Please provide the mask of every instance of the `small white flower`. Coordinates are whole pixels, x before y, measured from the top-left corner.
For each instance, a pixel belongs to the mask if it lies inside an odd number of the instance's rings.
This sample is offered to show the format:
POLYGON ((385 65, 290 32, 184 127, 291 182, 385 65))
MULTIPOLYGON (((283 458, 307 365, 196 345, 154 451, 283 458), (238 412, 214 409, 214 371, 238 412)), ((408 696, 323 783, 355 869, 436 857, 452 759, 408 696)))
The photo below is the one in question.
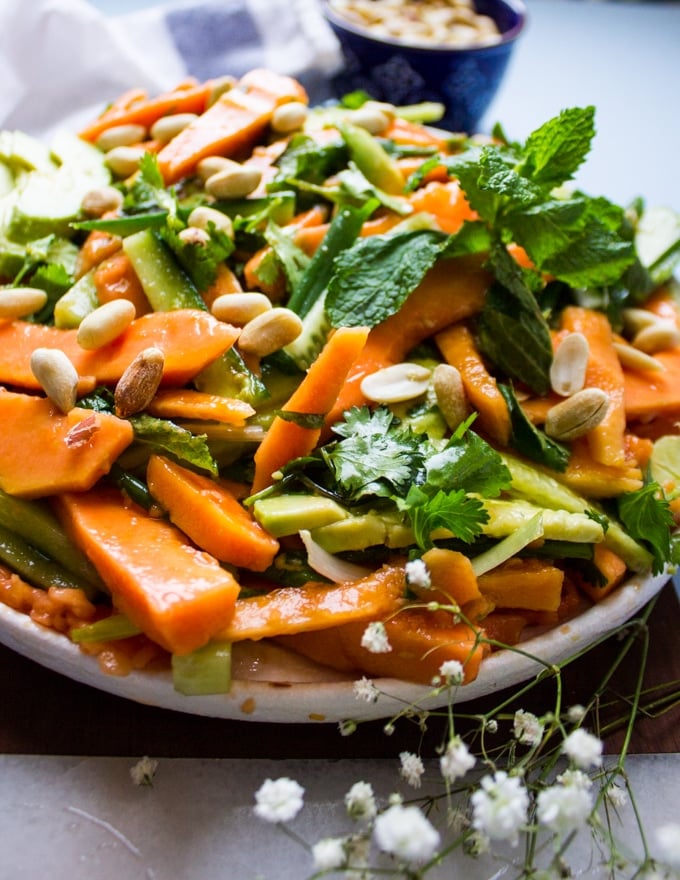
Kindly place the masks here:
POLYGON ((476 759, 471 753, 461 737, 456 735, 451 738, 448 743, 445 751, 440 759, 440 770, 443 777, 448 783, 453 783, 456 779, 461 778, 474 766, 476 759))
POLYGON ((339 723, 339 731, 342 737, 353 735, 357 728, 357 723, 352 720, 344 720, 339 723))
POLYGON ((484 834, 478 831, 475 831, 465 840, 463 846, 466 853, 473 857, 478 857, 490 851, 490 839, 484 834))
POLYGON ((346 862, 346 852, 345 845, 346 841, 342 838, 326 838, 317 842, 312 848, 312 855, 314 866, 317 870, 332 870, 343 867, 346 862))
POLYGON ((490 719, 485 722, 485 728, 489 733, 494 734, 498 731, 498 722, 494 719, 490 719))
POLYGON ((345 796, 345 804, 348 815, 355 820, 370 820, 374 818, 377 812, 376 803, 372 786, 364 781, 360 781, 353 784, 345 796))
POLYGON ((394 792, 389 795, 388 800, 388 805, 391 806, 399 805, 403 804, 403 797, 399 792, 394 792))
POLYGON ((539 745, 542 739, 544 730, 544 725, 535 714, 519 709, 515 714, 513 724, 513 730, 515 738, 524 745, 535 746, 539 745))
POLYGON ((369 703, 376 703, 380 695, 379 689, 374 685, 373 681, 364 676, 353 683, 353 691, 356 699, 369 703))
POLYGON ((393 805, 378 816, 374 826, 374 837, 377 845, 383 852, 393 855, 406 862, 417 863, 425 861, 433 856, 440 843, 440 834, 418 808, 414 806, 393 805))
POLYGON ((447 684, 456 685, 461 685, 464 680, 464 668, 460 661, 454 660, 447 660, 441 664, 439 671, 441 678, 444 679, 447 684))
POLYGON ((267 822, 278 823, 291 821, 296 816, 303 806, 304 789, 295 781, 285 776, 275 780, 268 779, 263 783, 255 794, 256 804, 254 809, 257 816, 267 822))
POLYGON ((360 645, 371 653, 387 653, 392 650, 384 624, 378 621, 376 621, 368 624, 363 634, 360 645))
POLYGON ((473 810, 473 827, 492 839, 506 839, 515 845, 519 829, 526 823, 529 803, 529 796, 520 779, 515 776, 510 776, 504 771, 498 771, 492 776, 487 775, 481 779, 480 786, 470 797, 473 810))
POLYGON ((592 780, 587 774, 580 770, 569 768, 557 777, 557 782, 565 786, 571 786, 581 788, 588 791, 592 786, 592 780))
POLYGON ((561 835, 566 835, 586 824, 592 809, 592 801, 590 793, 583 787, 571 785, 566 786, 558 784, 547 788, 539 792, 537 799, 537 815, 539 822, 561 835))
POLYGON ((567 712, 567 718, 569 722, 576 724, 581 722, 585 718, 586 712, 585 707, 579 704, 575 704, 570 707, 567 712))
POLYGON ((656 831, 656 838, 660 851, 661 859, 670 867, 676 869, 680 869, 680 823, 675 823, 671 822, 659 827, 656 831))
POLYGON ((627 805, 628 801, 628 795, 625 789, 616 783, 612 782, 606 787, 605 795, 607 799, 615 809, 620 809, 627 805))
POLYGON ((597 737, 582 728, 578 728, 566 737, 562 745, 562 750, 578 768, 585 769, 598 766, 602 763, 602 752, 603 744, 597 737))
POLYGON ((152 786, 154 777, 158 766, 158 761, 147 756, 144 756, 134 765, 130 769, 130 775, 134 784, 138 786, 152 786))
POLYGON ((423 762, 419 756, 408 751, 404 751, 399 754, 401 764, 400 775, 413 787, 418 789, 421 785, 421 779, 425 770, 423 762))
POLYGON ((405 570, 406 578, 408 583, 418 587, 425 588, 431 587, 431 579, 429 570, 423 559, 415 559, 407 562, 405 566, 405 570))

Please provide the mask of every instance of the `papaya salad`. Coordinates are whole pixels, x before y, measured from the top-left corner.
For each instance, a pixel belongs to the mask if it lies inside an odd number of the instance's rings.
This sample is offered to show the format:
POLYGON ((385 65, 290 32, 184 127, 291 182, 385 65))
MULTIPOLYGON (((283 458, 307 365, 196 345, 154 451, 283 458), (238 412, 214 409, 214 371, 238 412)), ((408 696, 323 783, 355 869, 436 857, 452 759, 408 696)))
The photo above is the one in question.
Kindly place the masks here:
POLYGON ((228 692, 233 649, 273 645, 339 673, 429 684, 446 669, 460 668, 469 683, 490 653, 573 618, 611 594, 633 574, 670 575, 679 557, 674 531, 680 516, 680 299, 672 275, 680 256, 680 218, 639 201, 624 208, 580 191, 573 181, 595 135, 595 108, 567 108, 517 144, 498 125, 490 137, 438 130, 431 105, 394 107, 357 92, 336 103, 311 108, 300 82, 257 68, 238 79, 187 81, 160 96, 131 89, 78 132, 60 132, 49 144, 19 131, 0 132, 0 600, 98 658, 103 675, 171 668, 175 689, 186 695, 228 692))

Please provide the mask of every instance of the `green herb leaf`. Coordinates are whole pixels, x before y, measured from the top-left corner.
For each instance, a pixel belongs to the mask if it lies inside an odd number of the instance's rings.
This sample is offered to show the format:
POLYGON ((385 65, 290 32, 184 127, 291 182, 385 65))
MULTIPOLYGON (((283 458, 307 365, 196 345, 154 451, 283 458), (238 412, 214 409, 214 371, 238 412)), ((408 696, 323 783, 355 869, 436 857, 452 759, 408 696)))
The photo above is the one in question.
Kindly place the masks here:
POLYGON ((402 305, 443 251, 448 240, 445 234, 431 230, 419 230, 389 235, 370 236, 359 240, 336 258, 334 272, 329 282, 326 303, 326 311, 333 326, 374 326, 399 310, 402 305))
POLYGON ((399 425, 392 413, 386 407, 378 407, 373 413, 366 407, 351 409, 346 415, 344 422, 334 427, 334 431, 345 439, 322 449, 322 455, 344 495, 351 500, 356 500, 364 496, 371 495, 382 497, 405 496, 423 465, 424 444, 422 437, 399 425))
POLYGON ((658 483, 651 481, 638 490, 624 494, 617 499, 618 513, 623 524, 632 537, 647 546, 653 557, 653 574, 660 574, 672 557, 671 532, 673 525, 673 518, 668 501, 664 498, 662 490, 658 483))
POLYGON ((511 482, 511 474, 498 452, 477 434, 467 430, 461 438, 456 432, 443 450, 428 457, 425 463, 426 484, 430 487, 447 490, 454 487, 462 489, 466 492, 473 492, 489 497, 495 497, 504 489, 509 487, 511 482))
POLYGON ((535 427, 529 420, 522 409, 511 387, 499 382, 498 387, 504 397, 510 413, 512 430, 510 445, 519 452, 531 460, 548 467, 557 472, 562 472, 566 469, 569 458, 569 450, 565 447, 549 438, 546 434, 535 427))
POLYGON ((440 490, 432 496, 419 487, 413 486, 407 495, 405 504, 416 542, 422 549, 427 550, 433 546, 432 533, 438 529, 446 529, 455 537, 467 543, 471 542, 481 533, 483 524, 489 519, 480 499, 467 497, 463 489, 459 489, 448 492, 440 490))
POLYGON ((149 445, 154 449, 169 454, 173 457, 190 465, 217 475, 218 467, 208 447, 206 435, 196 435, 168 420, 154 417, 147 414, 131 416, 130 421, 133 427, 136 440, 149 445))
POLYGON ((564 110, 556 117, 548 121, 530 135, 525 143, 523 159, 519 168, 519 173, 536 183, 548 188, 556 187, 571 179, 585 159, 590 150, 595 131, 594 119, 595 109, 592 105, 584 108, 572 108, 564 110))

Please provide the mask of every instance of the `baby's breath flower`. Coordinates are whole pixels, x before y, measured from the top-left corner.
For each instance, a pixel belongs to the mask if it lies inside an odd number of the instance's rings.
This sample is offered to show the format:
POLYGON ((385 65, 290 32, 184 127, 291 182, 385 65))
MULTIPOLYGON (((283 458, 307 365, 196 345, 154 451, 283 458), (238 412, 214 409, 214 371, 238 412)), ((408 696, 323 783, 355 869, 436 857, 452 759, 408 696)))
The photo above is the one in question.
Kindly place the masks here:
POLYGON ((485 730, 494 735, 498 730, 498 722, 494 719, 489 719, 484 723, 485 730))
POLYGON ((488 775, 482 778, 479 788, 475 790, 471 796, 471 802, 473 810, 473 827, 492 839, 508 839, 513 845, 517 842, 518 830, 526 823, 529 800, 528 793, 518 777, 509 775, 504 771, 498 771, 492 776, 488 775))
POLYGON ((439 671, 441 678, 444 679, 447 684, 456 685, 461 685, 464 680, 464 668, 460 661, 454 660, 447 660, 441 664, 439 671))
POLYGON ((515 738, 522 744, 532 746, 536 746, 540 743, 543 736, 544 726, 542 722, 532 713, 519 709, 515 714, 513 724, 513 730, 515 738))
POLYGON ((345 796, 345 804, 348 815, 355 820, 370 820, 375 817, 377 810, 373 788, 368 782, 360 781, 353 784, 345 796))
POLYGON ((579 704, 573 704, 567 711, 567 720, 572 723, 576 724, 581 722, 585 718, 586 712, 585 707, 579 704))
POLYGON ((362 678, 354 682, 353 689, 356 699, 369 703, 376 703, 379 697, 380 692, 373 682, 364 675, 362 678))
POLYGON ((395 727, 393 723, 389 722, 384 725, 383 729, 383 733, 387 736, 392 736, 395 731, 395 727))
POLYGON ((476 760, 460 736, 456 735, 450 739, 444 752, 440 759, 440 770, 443 777, 448 783, 453 783, 456 779, 461 778, 474 766, 476 760))
POLYGON ((360 645, 371 653, 386 653, 392 651, 384 624, 379 621, 375 621, 368 624, 363 634, 360 645))
POLYGON ((671 822, 660 826, 656 831, 656 838, 660 851, 661 859, 670 867, 676 869, 680 869, 680 823, 675 823, 671 822))
POLYGON ((602 752, 603 744, 597 737, 582 728, 577 728, 566 737, 562 745, 562 750, 576 766, 582 769, 587 769, 600 765, 602 761, 602 752))
POLYGON ((539 792, 537 799, 537 817, 540 823, 561 835, 566 835, 584 825, 587 821, 592 809, 592 801, 591 796, 587 789, 577 785, 566 785, 557 784, 544 789, 539 792))
POLYGON ((592 780, 587 774, 580 770, 569 768, 557 777, 557 782, 563 785, 577 787, 588 791, 592 786, 592 780))
POLYGON ((356 731, 357 727, 357 723, 352 720, 344 720, 339 723, 339 731, 342 736, 350 736, 356 731))
POLYGON ((390 806, 401 805, 403 802, 403 798, 401 794, 397 792, 394 792, 389 795, 388 800, 388 805, 390 806))
POLYGON ((423 559, 415 559, 407 562, 405 566, 405 570, 406 578, 408 583, 418 587, 425 588, 431 587, 431 579, 429 570, 423 559))
POLYGON ((286 777, 281 777, 275 780, 266 779, 255 794, 256 804, 254 809, 257 816, 267 822, 278 823, 292 821, 303 807, 303 801, 304 789, 295 781, 286 777))
POLYGON ((408 751, 400 752, 399 758, 401 763, 400 774, 412 787, 417 788, 421 787, 421 778, 424 773, 425 768, 421 758, 417 755, 408 751))
POLYGON ((628 796, 626 790, 615 782, 611 782, 606 788, 605 793, 607 799, 615 809, 622 809, 628 802, 628 796))
POLYGON ((346 850, 345 846, 346 842, 343 838, 324 838, 312 846, 312 855, 314 866, 317 870, 332 870, 343 867, 346 862, 346 850))
POLYGON ((472 857, 478 857, 488 852, 490 848, 490 839, 484 834, 478 831, 474 831, 464 842, 464 851, 472 857))
POLYGON ((158 761, 147 756, 144 756, 134 765, 130 769, 130 775, 134 784, 138 786, 152 786, 154 777, 158 766, 158 761))
POLYGON ((432 857, 440 844, 440 834, 416 806, 405 806, 398 804, 390 807, 377 817, 374 827, 374 837, 379 849, 409 863, 420 863, 432 857))

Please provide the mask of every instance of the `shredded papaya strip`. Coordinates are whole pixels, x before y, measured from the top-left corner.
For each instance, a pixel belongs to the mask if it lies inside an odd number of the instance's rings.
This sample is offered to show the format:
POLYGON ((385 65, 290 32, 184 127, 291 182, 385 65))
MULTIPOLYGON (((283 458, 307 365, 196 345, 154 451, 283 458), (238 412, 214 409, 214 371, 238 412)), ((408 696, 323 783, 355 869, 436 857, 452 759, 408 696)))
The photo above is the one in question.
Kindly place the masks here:
MULTIPOLYGON (((301 383, 283 408, 285 412, 324 416, 333 405, 350 369, 362 350, 368 335, 368 328, 356 328, 342 327, 333 332, 320 354, 311 366, 301 383)), ((290 460, 307 454, 314 449, 321 435, 321 427, 307 427, 277 416, 272 423, 255 454, 255 472, 252 492, 258 492, 271 484, 275 472, 290 460)))

